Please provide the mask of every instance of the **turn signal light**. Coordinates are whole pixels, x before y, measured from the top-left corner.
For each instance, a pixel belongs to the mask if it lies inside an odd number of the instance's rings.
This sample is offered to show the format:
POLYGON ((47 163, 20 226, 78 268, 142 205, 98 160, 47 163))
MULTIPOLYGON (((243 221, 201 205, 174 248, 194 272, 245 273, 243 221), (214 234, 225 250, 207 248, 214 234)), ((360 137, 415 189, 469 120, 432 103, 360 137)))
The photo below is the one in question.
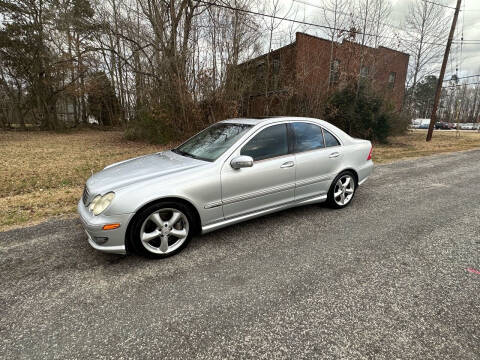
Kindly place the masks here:
POLYGON ((372 159, 372 156, 373 146, 372 146, 368 155, 367 160, 367 161, 372 159))
POLYGON ((111 230, 116 229, 120 227, 120 224, 118 223, 114 223, 116 224, 108 224, 104 225, 102 229, 105 230, 111 230))

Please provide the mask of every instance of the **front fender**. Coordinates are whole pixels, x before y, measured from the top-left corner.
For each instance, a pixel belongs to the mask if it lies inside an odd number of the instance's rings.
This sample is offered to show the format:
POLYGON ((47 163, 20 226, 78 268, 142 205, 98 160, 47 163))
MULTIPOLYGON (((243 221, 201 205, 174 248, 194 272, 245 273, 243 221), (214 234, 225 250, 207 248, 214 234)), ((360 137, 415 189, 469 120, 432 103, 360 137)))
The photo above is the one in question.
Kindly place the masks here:
POLYGON ((200 170, 194 169, 190 172, 184 172, 178 176, 174 174, 133 184, 115 191, 116 196, 110 207, 106 210, 105 215, 113 214, 135 213, 141 208, 149 203, 160 200, 164 198, 176 198, 181 199, 189 203, 196 208, 200 217, 201 225, 203 225, 223 219, 223 211, 221 206, 206 209, 204 205, 216 202, 221 203, 221 196, 220 173, 215 167, 200 170))

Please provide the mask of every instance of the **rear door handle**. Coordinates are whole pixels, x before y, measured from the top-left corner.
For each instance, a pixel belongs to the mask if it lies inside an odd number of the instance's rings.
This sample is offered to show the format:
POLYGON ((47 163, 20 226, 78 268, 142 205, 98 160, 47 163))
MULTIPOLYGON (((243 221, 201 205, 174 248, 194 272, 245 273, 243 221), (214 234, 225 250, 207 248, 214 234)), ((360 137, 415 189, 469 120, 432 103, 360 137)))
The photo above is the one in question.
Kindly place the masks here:
POLYGON ((340 154, 339 152, 334 152, 330 154, 329 157, 330 158, 335 158, 341 155, 340 154))
POLYGON ((292 167, 294 166, 294 162, 292 161, 288 161, 284 163, 279 167, 282 168, 287 168, 292 167))

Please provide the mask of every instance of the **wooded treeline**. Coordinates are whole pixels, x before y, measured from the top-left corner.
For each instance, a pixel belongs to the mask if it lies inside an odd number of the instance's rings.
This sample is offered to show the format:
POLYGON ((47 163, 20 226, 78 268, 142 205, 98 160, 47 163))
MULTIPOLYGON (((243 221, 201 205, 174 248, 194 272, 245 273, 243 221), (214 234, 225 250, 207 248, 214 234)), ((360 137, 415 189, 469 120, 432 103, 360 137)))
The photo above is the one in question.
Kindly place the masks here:
MULTIPOLYGON (((58 129, 97 120, 102 125, 119 125, 134 121, 161 123, 163 128, 180 133, 196 126, 194 122, 205 117, 204 111, 234 116, 239 89, 229 70, 241 60, 259 52, 258 44, 261 31, 259 20, 245 13, 212 6, 193 0, 8 0, 0 2, 3 26, 0 32, 0 62, 1 120, 3 126, 36 124, 43 129, 58 129)), ((230 5, 239 9, 249 7, 250 0, 233 0, 230 5)))
MULTIPOLYGON (((460 80, 454 76, 446 81, 441 93, 438 115, 438 120, 440 121, 456 123, 457 122, 476 123, 480 122, 480 85, 469 86, 461 84, 460 80)), ((433 100, 437 85, 438 79, 435 75, 427 75, 417 84, 415 88, 411 88, 407 91, 415 93, 407 93, 407 99, 411 100, 412 117, 417 118, 430 118, 433 104, 433 100)), ((475 78, 469 78, 471 83, 478 82, 480 77, 475 78)))
MULTIPOLYGON (((243 93, 249 85, 237 70, 237 64, 294 40, 295 31, 319 31, 316 27, 288 22, 284 18, 305 19, 298 1, 288 8, 279 0, 260 1, 248 0, 0 0, 0 127, 38 128, 54 130, 95 122, 105 126, 124 126, 131 137, 145 137, 165 141, 188 134, 213 121, 239 115, 243 93), (259 16, 242 10, 265 13, 277 18, 259 16)), ((433 11, 425 1, 414 0, 407 24, 410 38, 402 42, 389 21, 391 7, 389 0, 326 0, 321 3, 323 11, 315 21, 320 24, 328 24, 333 30, 317 34, 339 42, 346 33, 344 28, 359 34, 353 40, 369 46, 385 45, 402 49, 410 49, 412 63, 408 85, 411 89, 405 107, 411 114, 424 111, 415 89, 429 74, 434 63, 439 61, 439 45, 428 45, 435 36, 441 42, 444 28, 433 25, 443 9, 433 11), (415 6, 426 7, 419 18, 415 6)), ((476 95, 472 94, 470 103, 477 104, 476 95)))

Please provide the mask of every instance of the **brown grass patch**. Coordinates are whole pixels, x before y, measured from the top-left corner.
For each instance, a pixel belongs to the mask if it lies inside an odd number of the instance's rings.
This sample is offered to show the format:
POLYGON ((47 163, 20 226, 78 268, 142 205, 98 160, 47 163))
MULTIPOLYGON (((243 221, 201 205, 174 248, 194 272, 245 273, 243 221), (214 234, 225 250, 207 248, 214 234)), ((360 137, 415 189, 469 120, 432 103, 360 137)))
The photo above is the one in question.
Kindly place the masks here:
POLYGON ((0 230, 4 230, 10 227, 34 223, 51 217, 71 215, 74 211, 86 180, 93 172, 97 172, 107 165, 115 162, 134 157, 162 150, 166 147, 124 140, 122 131, 101 131, 86 130, 63 134, 46 132, 0 132, 0 230))
MULTIPOLYGON (((100 170, 108 164, 141 155, 160 151, 168 147, 128 141, 123 138, 123 133, 119 131, 101 131, 86 130, 64 134, 41 132, 0 132, 0 231, 19 226, 36 223, 51 217, 72 216, 86 180, 92 173, 100 170)), ((430 144, 425 142, 425 131, 414 131, 402 136, 392 138, 390 144, 375 146, 373 156, 375 163, 386 163, 401 159, 428 155, 436 153, 465 150, 480 147, 480 132, 462 132, 460 137, 456 139, 455 132, 443 131, 436 131, 430 144)))
POLYGON ((468 150, 475 148, 480 148, 480 133, 473 131, 461 131, 458 137, 455 131, 444 131, 440 130, 434 131, 433 138, 428 144, 425 140, 426 136, 426 131, 419 130, 409 131, 406 135, 391 138, 389 144, 375 145, 373 152, 373 160, 377 163, 387 163, 402 159, 424 156, 440 153, 468 150))

